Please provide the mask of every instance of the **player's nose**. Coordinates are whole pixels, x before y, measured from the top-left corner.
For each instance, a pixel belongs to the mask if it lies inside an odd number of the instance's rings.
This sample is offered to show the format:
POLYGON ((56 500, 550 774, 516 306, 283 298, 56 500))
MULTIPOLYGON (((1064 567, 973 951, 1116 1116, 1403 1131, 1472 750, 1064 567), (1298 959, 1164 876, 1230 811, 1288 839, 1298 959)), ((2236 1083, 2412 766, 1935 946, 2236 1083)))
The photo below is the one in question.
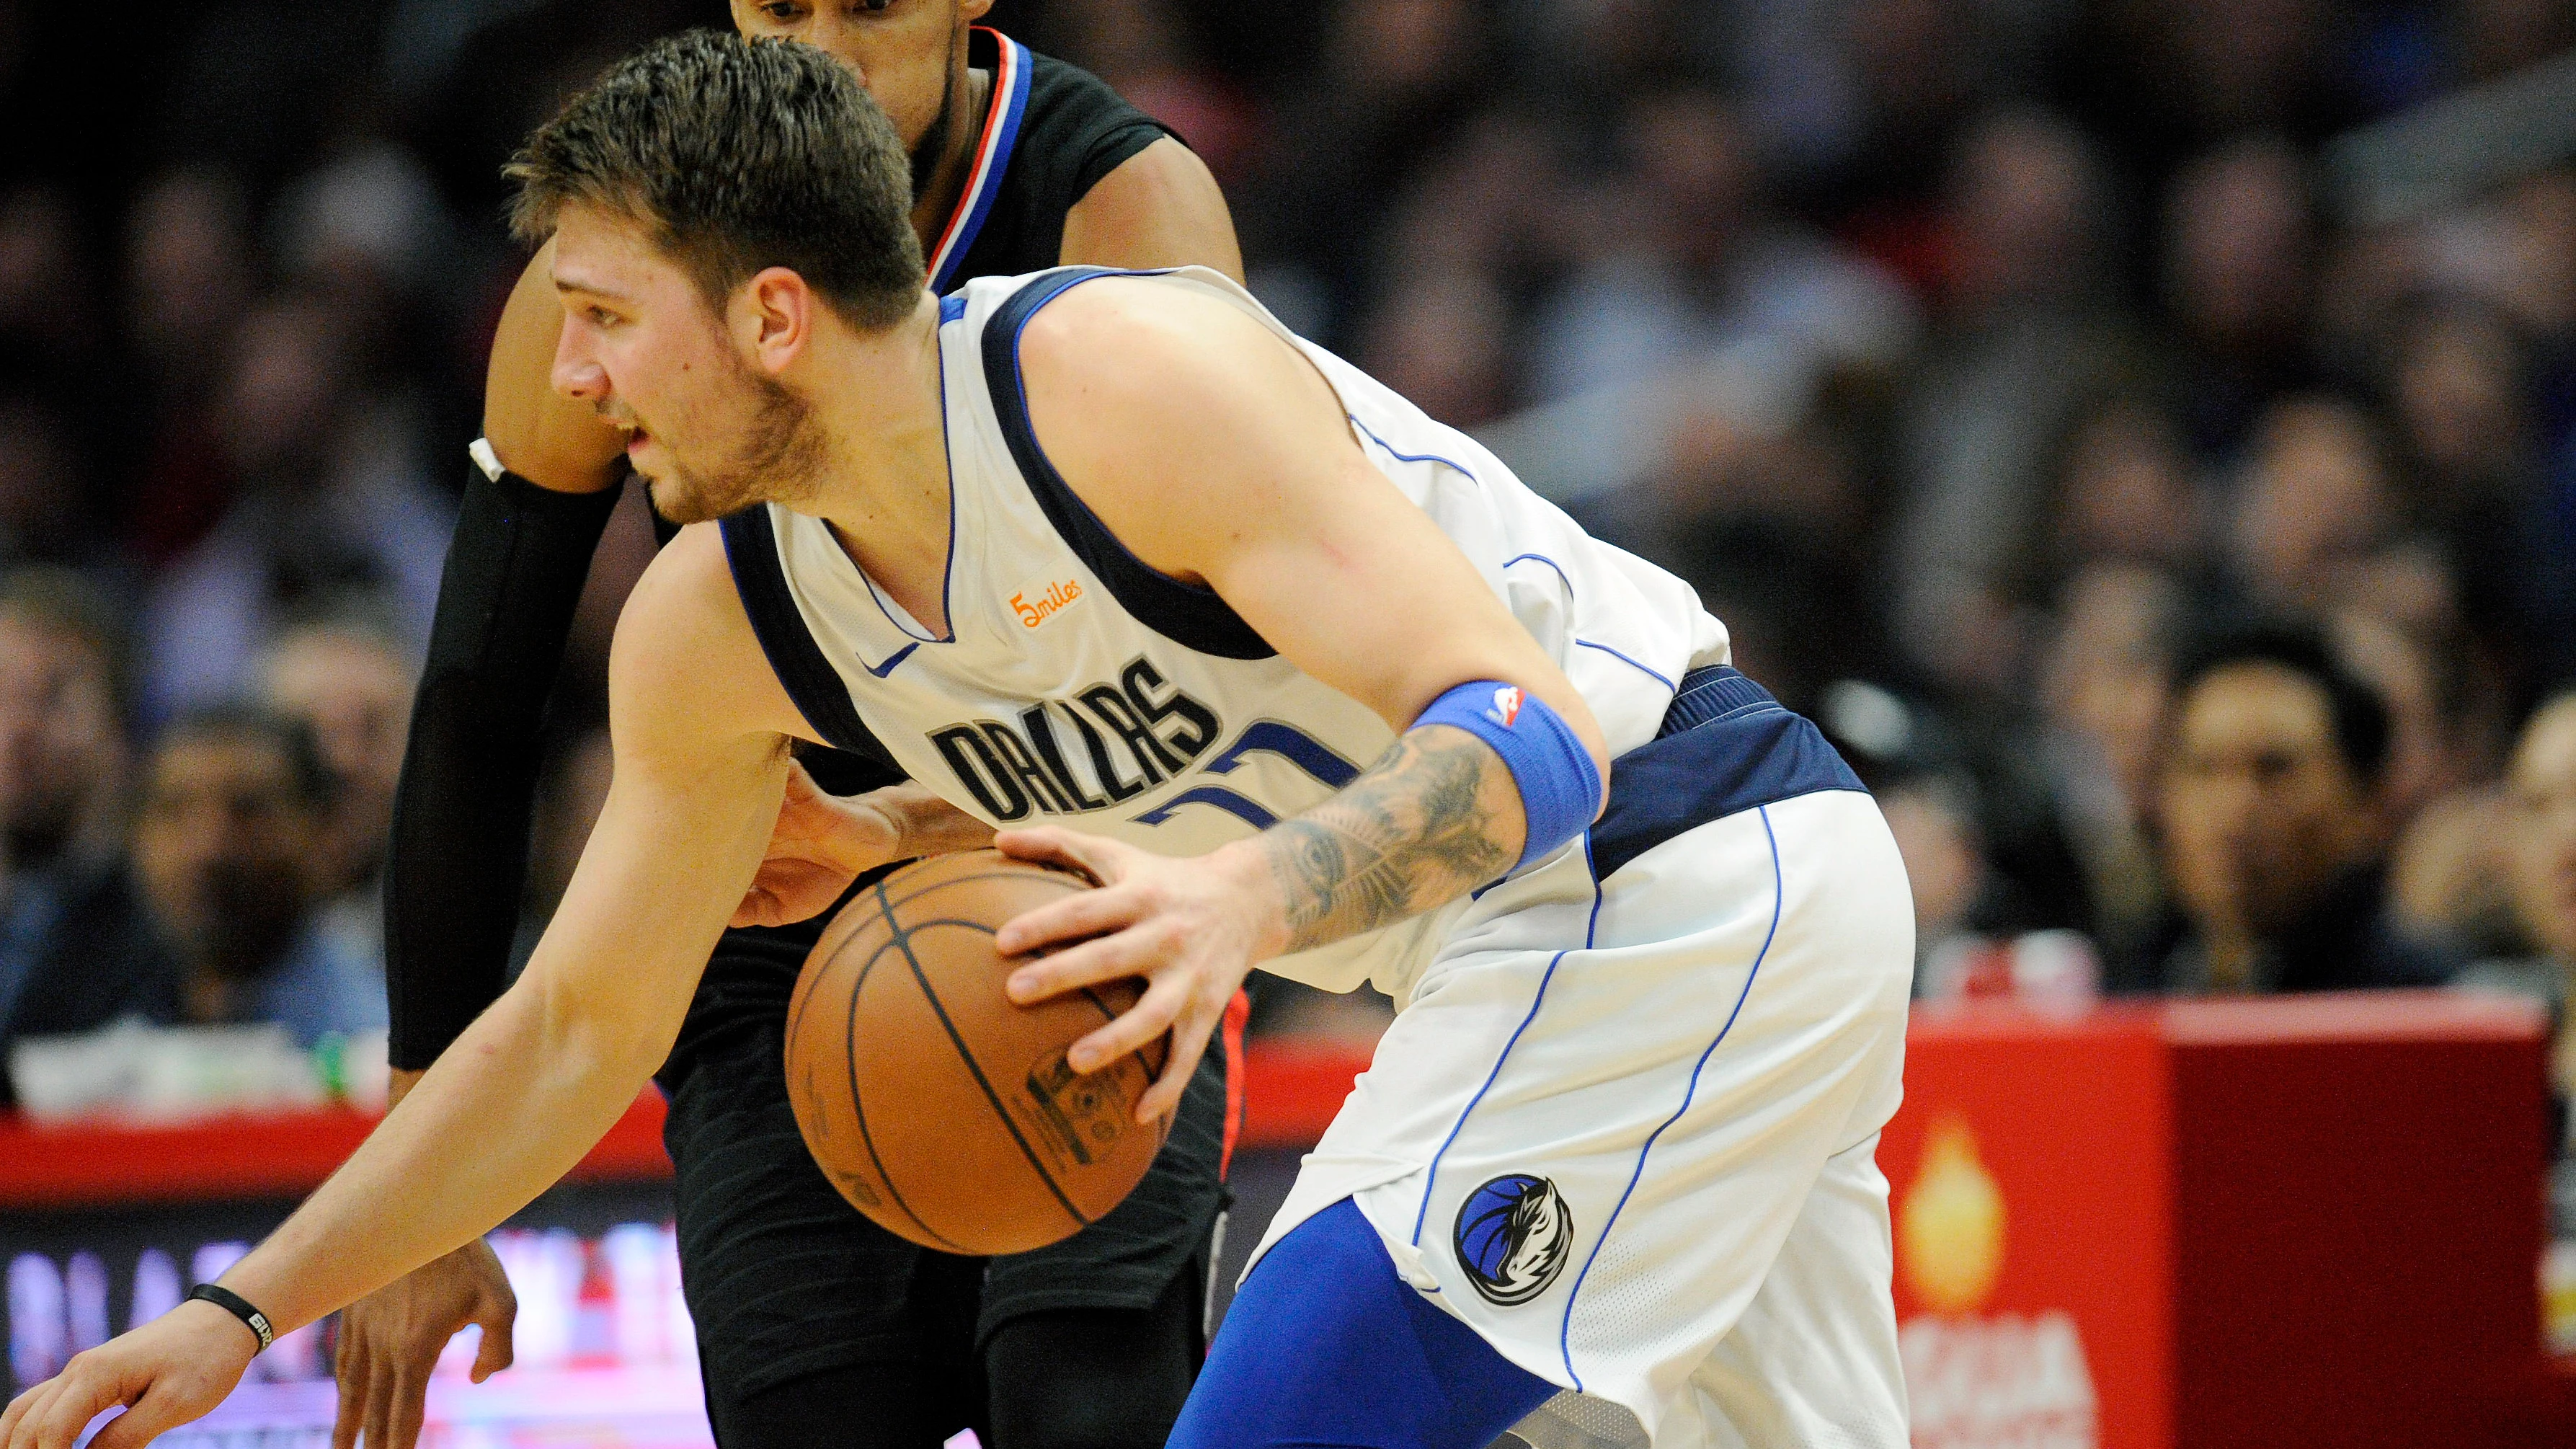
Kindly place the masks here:
POLYGON ((568 347, 559 351, 551 376, 552 385, 560 394, 578 401, 596 403, 606 398, 609 392, 609 382, 605 369, 595 361, 573 353, 568 347))

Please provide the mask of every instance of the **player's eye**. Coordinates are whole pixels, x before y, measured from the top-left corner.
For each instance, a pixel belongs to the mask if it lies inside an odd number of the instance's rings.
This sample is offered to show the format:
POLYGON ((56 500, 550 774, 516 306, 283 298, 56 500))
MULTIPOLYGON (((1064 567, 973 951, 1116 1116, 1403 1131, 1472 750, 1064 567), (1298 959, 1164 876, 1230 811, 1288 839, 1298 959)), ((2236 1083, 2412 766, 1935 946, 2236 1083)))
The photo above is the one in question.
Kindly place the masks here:
POLYGON ((758 12, 779 23, 792 23, 799 18, 801 6, 791 0, 772 0, 755 7, 758 12))
POLYGON ((619 319, 612 313, 603 308, 594 306, 588 309, 589 317, 593 324, 604 328, 614 325, 619 319))

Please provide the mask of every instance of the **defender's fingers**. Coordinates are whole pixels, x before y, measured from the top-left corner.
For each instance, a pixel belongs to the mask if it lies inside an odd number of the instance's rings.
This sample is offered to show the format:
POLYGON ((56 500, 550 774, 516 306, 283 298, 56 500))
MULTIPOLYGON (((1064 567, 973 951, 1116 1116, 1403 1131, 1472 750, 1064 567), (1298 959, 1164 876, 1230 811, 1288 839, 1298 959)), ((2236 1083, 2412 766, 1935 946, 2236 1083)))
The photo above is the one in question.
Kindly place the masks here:
POLYGON ((335 1357, 335 1375, 337 1390, 337 1408, 332 1430, 331 1449, 355 1449, 364 1420, 369 1369, 369 1360, 363 1332, 346 1331, 345 1322, 335 1357))
POLYGON ((515 1318, 515 1306, 487 1300, 474 1320, 482 1329, 482 1337, 470 1376, 472 1382, 480 1383, 494 1374, 510 1367, 514 1361, 513 1331, 515 1318))
MULTIPOLYGON (((425 1418, 426 1377, 402 1369, 395 1374, 389 1403, 390 1417, 382 1449, 415 1449, 425 1418)), ((376 1449, 375 1441, 371 1440, 369 1449, 376 1449)))
POLYGON ((1174 958, 1180 944, 1176 927, 1166 918, 1146 918, 1120 930, 1047 955, 1015 969, 1006 982, 1006 993, 1015 1003, 1028 1004, 1080 987, 1123 978, 1148 976, 1174 958))
POLYGON ((1049 826, 996 832, 993 846, 1011 858, 1065 866, 1087 875, 1098 885, 1114 884, 1119 877, 1119 856, 1113 842, 1049 826))
POLYGON ((365 1449, 375 1449, 388 1443, 393 1418, 394 1376, 389 1365, 379 1364, 369 1379, 363 1423, 365 1449))
POLYGON ((1072 893, 1011 918, 995 935, 995 950, 1006 957, 1026 955, 1057 943, 1082 941, 1130 926, 1146 913, 1146 902, 1134 890, 1112 887, 1072 893))
POLYGON ((1191 989, 1186 982, 1167 980, 1153 984, 1128 1011, 1077 1041, 1068 1052, 1068 1062, 1077 1073, 1091 1073, 1167 1034, 1188 1004, 1191 989))

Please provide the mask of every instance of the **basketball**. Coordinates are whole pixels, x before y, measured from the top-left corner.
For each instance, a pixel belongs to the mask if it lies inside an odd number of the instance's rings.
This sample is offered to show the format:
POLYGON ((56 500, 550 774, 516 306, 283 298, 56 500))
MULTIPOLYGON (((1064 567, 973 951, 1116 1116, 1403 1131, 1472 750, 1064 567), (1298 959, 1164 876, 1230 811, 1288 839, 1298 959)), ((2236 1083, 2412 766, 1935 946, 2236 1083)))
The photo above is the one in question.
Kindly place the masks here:
POLYGON ((1110 982, 1023 1007, 1007 999, 1003 983, 1017 962, 996 954, 993 937, 1009 919, 1091 885, 1078 874, 1009 859, 990 849, 932 858, 885 877, 846 904, 809 954, 791 1004, 784 1061, 795 1116, 807 1148, 844 1197, 878 1225, 922 1246, 965 1256, 1027 1252, 1064 1239, 1117 1206, 1144 1176, 1169 1124, 1137 1125, 1134 1107, 1165 1064, 1167 1037, 1090 1075, 1076 1076, 1066 1061, 1070 1046, 1135 1003, 1140 983, 1110 982))

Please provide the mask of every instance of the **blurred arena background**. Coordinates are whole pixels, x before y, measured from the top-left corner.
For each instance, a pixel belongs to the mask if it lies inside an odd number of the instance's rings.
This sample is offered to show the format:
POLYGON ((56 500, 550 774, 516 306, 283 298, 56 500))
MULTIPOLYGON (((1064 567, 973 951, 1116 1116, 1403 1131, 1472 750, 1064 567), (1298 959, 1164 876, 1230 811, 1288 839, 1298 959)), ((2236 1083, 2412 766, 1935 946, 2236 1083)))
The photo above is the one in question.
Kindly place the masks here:
MULTIPOLYGON (((1286 319, 1491 446, 1595 532, 1684 574, 1734 632, 1739 665, 1834 734, 1897 826, 1917 895, 1930 1091, 1991 1092, 2010 1057, 1960 1020, 2010 1020, 2094 1067, 2132 1035, 2181 1062, 2239 1026, 2095 1003, 2422 987, 2299 1039, 2494 1041, 2520 1083, 2447 1067, 2385 1109, 2458 1142, 2563 1140, 2576 1063, 2576 621, 2576 3, 2547 0, 1000 0, 989 23, 1100 74, 1204 155, 1233 203, 1253 290, 1286 319)), ((0 1129, 0 1228, 16 1383, 205 1276, 347 1147, 384 1075, 378 872, 409 707, 497 311, 524 260, 500 227, 500 162, 567 90, 651 35, 726 19, 713 0, 158 0, 101 8, 0 0, 0 1037, 25 1119, 0 1129)), ((546 1387, 447 1396, 449 1443, 703 1444, 645 1123, 509 1240, 546 1387)), ((1957 1273, 1907 1264, 1909 1303, 1947 1322, 1991 1308, 2005 1223, 2037 1223, 1969 1106, 1902 1139, 1900 1253, 1964 1251, 1957 1273)), ((634 489, 599 554, 557 700, 526 944, 567 877, 605 787, 604 648, 652 536, 634 489)), ((2033 1300, 1979 1362, 2033 1354, 2021 1419, 1932 1394, 1922 1444, 2218 1443, 2170 1413, 2132 1438, 2101 1358, 2056 1399, 2057 1323, 2033 1300)), ((1235 1231, 1366 1053, 1388 1006, 1273 985, 1256 1005, 1273 1103, 1235 1231)), ((2576 1354, 2576 1179, 2469 1164, 2444 1181, 2515 1234, 2510 1339, 2576 1354)), ((188 1442, 323 1442, 325 1342, 266 1361, 278 1399, 188 1442)), ((2134 1147, 2120 1107, 2042 1066, 2017 1100, 2134 1147)), ((2177 1159, 2286 1132, 2175 1102, 2152 1141, 2177 1159)), ((2189 1213, 2169 1207, 2157 1242, 2188 1260, 2189 1213)), ((2192 1381, 2187 1329, 2156 1385, 2192 1381)))

